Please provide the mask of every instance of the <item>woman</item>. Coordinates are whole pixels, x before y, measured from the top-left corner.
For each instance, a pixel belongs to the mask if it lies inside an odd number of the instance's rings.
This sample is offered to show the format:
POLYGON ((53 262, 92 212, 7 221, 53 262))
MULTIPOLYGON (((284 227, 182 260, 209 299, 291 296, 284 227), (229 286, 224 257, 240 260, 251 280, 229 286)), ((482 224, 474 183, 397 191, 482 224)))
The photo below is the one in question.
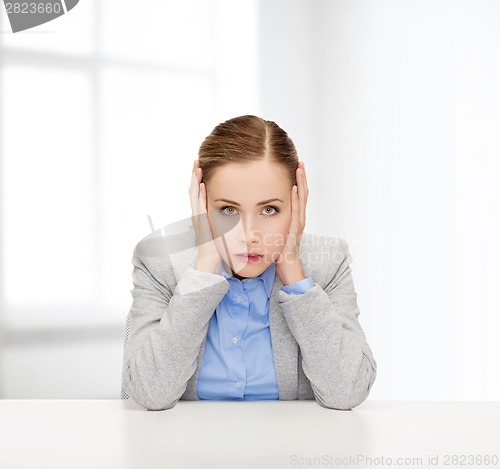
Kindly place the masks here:
POLYGON ((217 125, 200 147, 198 160, 194 162, 189 193, 192 207, 191 230, 175 235, 153 233, 137 243, 133 257, 133 302, 130 312, 130 335, 124 348, 123 387, 133 400, 150 410, 170 409, 181 399, 249 400, 278 399, 282 400, 315 399, 322 407, 347 410, 359 405, 367 398, 376 376, 377 365, 358 320, 359 311, 350 268, 351 257, 344 239, 304 233, 308 188, 304 162, 299 162, 293 141, 276 123, 246 114, 217 125))

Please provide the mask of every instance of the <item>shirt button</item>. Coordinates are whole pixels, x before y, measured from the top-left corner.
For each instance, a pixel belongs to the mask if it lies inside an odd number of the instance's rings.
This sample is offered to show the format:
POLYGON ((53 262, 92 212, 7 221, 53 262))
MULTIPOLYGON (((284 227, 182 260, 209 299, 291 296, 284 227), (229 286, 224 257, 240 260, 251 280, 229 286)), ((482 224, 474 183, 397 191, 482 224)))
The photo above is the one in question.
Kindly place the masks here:
POLYGON ((241 295, 239 296, 238 297, 238 301, 241 301, 245 298, 241 295))
POLYGON ((231 341, 233 344, 237 342, 237 338, 235 337, 234 336, 231 340, 231 341))
POLYGON ((240 383, 238 382, 236 382, 235 385, 238 389, 240 387, 240 383))

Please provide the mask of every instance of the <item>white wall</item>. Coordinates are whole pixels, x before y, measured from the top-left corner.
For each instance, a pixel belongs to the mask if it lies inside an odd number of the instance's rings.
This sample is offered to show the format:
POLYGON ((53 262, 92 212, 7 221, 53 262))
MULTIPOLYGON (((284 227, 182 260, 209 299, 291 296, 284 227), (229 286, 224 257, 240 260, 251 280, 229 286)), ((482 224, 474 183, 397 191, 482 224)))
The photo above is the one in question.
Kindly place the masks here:
POLYGON ((261 73, 262 111, 290 128, 309 173, 310 192, 307 229, 314 232, 338 234, 348 240, 354 260, 352 267, 361 313, 360 320, 379 365, 378 377, 370 396, 375 399, 466 400, 499 400, 500 380, 497 372, 500 347, 496 336, 500 326, 500 304, 495 283, 499 263, 500 137, 500 55, 500 3, 493 1, 297 1, 260 1, 261 23, 260 50, 267 68, 261 73))

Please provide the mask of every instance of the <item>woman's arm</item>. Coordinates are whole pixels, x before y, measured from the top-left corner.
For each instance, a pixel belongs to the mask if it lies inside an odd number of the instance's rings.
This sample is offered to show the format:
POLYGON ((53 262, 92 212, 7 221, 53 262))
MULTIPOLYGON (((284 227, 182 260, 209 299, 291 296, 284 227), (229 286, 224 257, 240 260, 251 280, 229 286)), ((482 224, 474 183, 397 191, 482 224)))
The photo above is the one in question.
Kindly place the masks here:
POLYGON ((305 374, 310 381, 316 400, 321 406, 335 409, 348 410, 361 404, 368 396, 376 377, 377 365, 358 320, 359 313, 350 265, 352 260, 346 241, 342 240, 340 254, 338 248, 330 248, 330 259, 340 259, 339 263, 332 263, 337 269, 331 273, 323 289, 317 282, 312 289, 301 295, 291 295, 283 291, 279 291, 279 301, 291 332, 299 345, 302 355, 302 366, 305 374))
MULTIPOLYGON (((130 334, 124 349, 122 376, 122 381, 127 392, 134 401, 150 410, 163 410, 173 408, 187 388, 188 381, 196 371, 197 359, 201 345, 207 333, 209 321, 219 303, 229 289, 229 284, 223 276, 197 270, 189 266, 173 291, 161 277, 158 258, 147 257, 138 255, 136 246, 132 260, 134 266, 133 279, 130 334)), ((165 267, 165 271, 170 270, 174 278, 173 269, 165 267)), ((167 256, 164 262, 170 262, 167 256)))

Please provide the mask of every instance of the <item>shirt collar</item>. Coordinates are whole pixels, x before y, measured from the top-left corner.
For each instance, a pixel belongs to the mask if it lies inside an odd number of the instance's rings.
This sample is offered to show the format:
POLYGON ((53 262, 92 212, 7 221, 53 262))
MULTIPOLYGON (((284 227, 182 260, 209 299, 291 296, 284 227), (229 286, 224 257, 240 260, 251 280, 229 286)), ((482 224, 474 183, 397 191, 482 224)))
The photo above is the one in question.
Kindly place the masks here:
MULTIPOLYGON (((266 289, 267 297, 270 298, 275 279, 276 269, 274 261, 264 272, 257 276, 251 278, 258 279, 263 279, 264 283, 266 289)), ((223 276, 227 279, 231 279, 242 282, 231 274, 230 276, 225 270, 221 263, 219 271, 219 275, 223 276)))

